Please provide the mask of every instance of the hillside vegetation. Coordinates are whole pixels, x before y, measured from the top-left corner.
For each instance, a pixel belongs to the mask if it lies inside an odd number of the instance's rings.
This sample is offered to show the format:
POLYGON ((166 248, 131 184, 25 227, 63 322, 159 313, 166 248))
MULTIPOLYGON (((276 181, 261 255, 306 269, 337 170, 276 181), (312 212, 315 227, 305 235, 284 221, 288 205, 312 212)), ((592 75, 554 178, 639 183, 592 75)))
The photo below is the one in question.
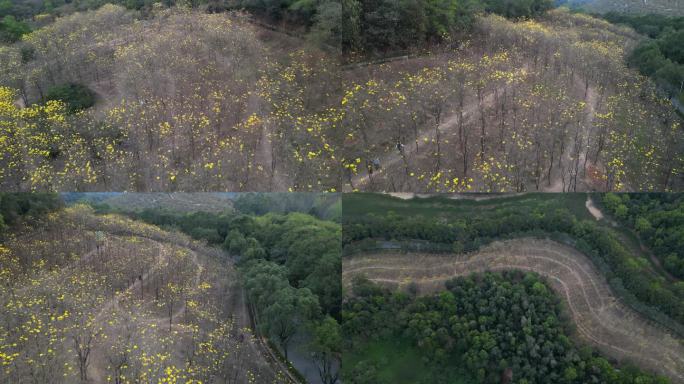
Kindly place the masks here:
POLYGON ((376 195, 345 196, 344 201, 345 206, 361 205, 368 214, 356 216, 352 211, 345 215, 343 239, 346 251, 351 253, 378 248, 374 241, 360 241, 366 238, 405 241, 409 242, 403 249, 416 250, 410 243, 416 240, 435 245, 432 249, 424 246, 417 249, 444 252, 472 252, 495 240, 528 236, 547 237, 570 244, 588 256, 605 277, 614 292, 635 310, 679 335, 684 335, 684 286, 682 282, 668 280, 650 264, 648 255, 623 234, 604 221, 597 221, 589 215, 583 203, 586 198, 583 194, 572 194, 566 197, 541 194, 481 201, 455 201, 437 197, 405 201, 376 195))
MULTIPOLYGON (((409 291, 387 289, 384 280, 378 287, 361 277, 355 280, 352 296, 345 303, 343 329, 348 340, 344 356, 344 379, 351 383, 502 383, 507 376, 524 383, 545 383, 550 381, 558 383, 670 383, 667 378, 646 373, 631 365, 616 367, 605 357, 575 342, 572 336, 575 329, 551 283, 536 273, 519 271, 487 272, 472 270, 460 276, 452 275, 438 292, 418 296, 409 291), (398 362, 384 358, 380 353, 396 354, 396 348, 413 357, 403 358, 404 369, 396 369, 398 362)), ((415 279, 414 288, 422 285, 421 279, 415 279)), ((382 269, 382 256, 376 265, 382 269)), ((371 265, 369 275, 375 278, 371 265)))
POLYGON ((207 193, 202 194, 184 193, 123 193, 95 202, 102 209, 112 208, 123 212, 138 211, 142 211, 146 209, 164 209, 179 212, 189 213, 194 212, 205 212, 218 213, 229 212, 233 210, 233 202, 228 196, 216 193, 217 194, 207 193))
POLYGON ((57 195, 0 194, 1 213, 11 219, 0 234, 0 302, 6 310, 0 318, 5 325, 0 333, 1 379, 13 382, 90 382, 97 383, 160 382, 293 383, 301 381, 330 384, 337 381, 341 340, 338 322, 341 298, 341 232, 338 224, 301 213, 242 214, 231 210, 191 211, 183 204, 176 210, 177 200, 216 204, 216 194, 168 195, 141 210, 138 203, 149 201, 149 195, 121 194, 114 197, 122 206, 111 207, 90 195, 94 208, 79 201, 63 208, 57 195), (127 209, 123 208, 127 197, 134 203, 127 209))
POLYGON ((328 0, 317 1, 295 0, 278 1, 270 0, 265 1, 235 0, 221 1, 199 0, 186 1, 168 0, 162 2, 150 0, 2 0, 0 4, 0 41, 17 41, 25 34, 30 32, 32 27, 40 27, 52 21, 57 17, 70 15, 74 13, 96 9, 106 4, 111 4, 139 11, 143 16, 148 16, 160 8, 176 6, 197 9, 204 12, 213 13, 246 9, 256 15, 259 21, 286 26, 296 34, 305 35, 310 40, 335 50, 339 42, 339 20, 341 13, 340 2, 328 0))
POLYGON ((558 4, 566 4, 572 6, 580 7, 591 12, 601 13, 616 12, 628 14, 661 14, 671 16, 684 16, 684 5, 681 1, 675 0, 560 0, 558 4))
POLYGON ((338 321, 341 299, 341 229, 339 224, 326 220, 322 220, 300 212, 279 213, 278 208, 285 206, 295 207, 314 206, 303 210, 329 217, 328 211, 316 209, 321 201, 327 202, 326 206, 341 204, 336 195, 316 196, 309 194, 262 194, 250 193, 237 195, 236 208, 242 212, 178 212, 165 207, 126 212, 129 216, 164 228, 180 230, 194 238, 224 249, 236 261, 241 282, 259 332, 267 337, 285 361, 293 360, 296 368, 304 361, 314 372, 306 380, 328 384, 335 384, 338 376, 340 341, 338 321), (272 202, 259 207, 270 212, 250 212, 243 207, 243 200, 272 202), (286 196, 282 205, 276 203, 286 196))
POLYGON ((344 195, 343 238, 344 245, 343 274, 344 301, 342 328, 348 338, 343 355, 343 379, 353 383, 380 382, 440 382, 499 383, 508 375, 528 383, 646 382, 661 383, 682 381, 682 299, 684 284, 667 280, 633 239, 606 219, 597 220, 589 208, 592 200, 583 194, 555 195, 483 196, 428 196, 404 200, 379 194, 344 195), (523 287, 509 298, 496 298, 523 281, 523 287), (412 373, 401 374, 397 367, 412 364, 412 373), (364 277, 385 288, 373 287, 364 277), (469 290, 480 296, 470 300, 469 290), (399 347, 406 353, 390 352, 399 347), (506 271, 503 276, 489 272, 506 271), (641 371, 654 371, 663 377, 641 371), (601 353, 592 352, 589 345, 601 353))
MULTIPOLYGON (((347 1, 345 10, 356 13, 337 35, 355 41, 358 51, 335 52, 318 48, 289 29, 268 29, 243 12, 206 13, 200 8, 158 6, 133 10, 111 4, 61 17, 23 36, 21 41, 0 47, 0 186, 9 190, 148 191, 347 191, 356 190, 410 192, 475 191, 667 191, 684 189, 684 128, 669 98, 680 94, 677 34, 659 22, 662 34, 650 42, 630 28, 563 8, 552 9, 549 0, 453 1, 451 9, 434 2, 347 1), (409 48, 410 55, 365 62, 366 53, 383 55, 409 48)), ((280 7, 285 20, 298 2, 280 7)))
POLYGON ((324 130, 332 124, 334 114, 325 109, 335 88, 335 61, 315 49, 304 51, 300 40, 253 26, 243 14, 207 14, 182 8, 160 9, 149 18, 141 19, 138 13, 108 3, 97 10, 66 16, 26 36, 21 44, 1 47, 0 104, 2 147, 0 184, 12 189, 103 190, 289 190, 326 190, 336 186, 333 149, 324 130), (75 104, 66 96, 62 99, 45 101, 55 88, 76 82, 97 93, 95 107, 76 112, 70 106, 75 104), (316 162, 302 162, 315 156, 316 162))
POLYGON ((513 19, 537 17, 553 7, 553 0, 448 0, 405 1, 401 2, 381 0, 366 1, 352 0, 342 0, 343 6, 342 35, 341 39, 343 52, 350 59, 357 55, 366 56, 382 55, 394 51, 421 47, 426 44, 458 40, 458 35, 470 30, 474 21, 483 12, 493 13, 513 19))
POLYGON ((680 194, 665 195, 661 194, 605 194, 601 201, 611 215, 636 232, 639 237, 646 243, 666 270, 678 279, 684 279, 684 197, 680 194))
POLYGON ((346 173, 345 188, 352 189, 405 192, 484 191, 495 192, 540 190, 544 191, 617 190, 660 191, 680 188, 683 162, 682 151, 684 133, 679 116, 649 80, 627 67, 624 59, 640 38, 631 29, 558 8, 535 20, 516 22, 494 15, 478 19, 474 27, 478 31, 458 48, 421 57, 394 61, 376 66, 350 66, 345 75, 345 94, 341 102, 344 112, 346 173))
POLYGON ((112 215, 99 216, 86 206, 78 205, 43 215, 29 227, 17 226, 0 244, 2 259, 0 298, 3 309, 0 339, 1 377, 8 382, 109 382, 152 381, 156 382, 195 381, 207 382, 213 380, 246 382, 254 378, 260 382, 290 383, 280 366, 263 354, 262 347, 251 331, 235 270, 220 253, 177 233, 170 233, 153 226, 112 215))

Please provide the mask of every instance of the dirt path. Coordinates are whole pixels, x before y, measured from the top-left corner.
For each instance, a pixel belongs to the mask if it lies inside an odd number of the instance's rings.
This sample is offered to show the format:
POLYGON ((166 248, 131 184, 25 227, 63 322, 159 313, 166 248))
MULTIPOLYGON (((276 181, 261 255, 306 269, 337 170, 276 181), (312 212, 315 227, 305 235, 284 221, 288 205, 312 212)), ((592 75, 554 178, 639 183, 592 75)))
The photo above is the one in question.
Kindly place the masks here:
MULTIPOLYGON (((193 255, 191 260, 195 267, 196 272, 193 281, 193 287, 199 287, 201 276, 204 270, 204 266, 199 261, 196 252, 189 249, 187 250, 193 255)), ((172 326, 176 331, 183 331, 180 323, 176 322, 176 319, 185 313, 186 307, 186 302, 182 301, 180 306, 171 314, 172 326)), ((155 324, 160 327, 163 326, 168 328, 169 320, 169 316, 167 315, 149 318, 144 321, 145 324, 155 324)), ((128 289, 129 291, 136 288, 136 285, 140 285, 140 280, 136 280, 128 289)), ((143 276, 143 280, 147 280, 147 276, 143 276)))
MULTIPOLYGON (((274 157, 275 153, 275 150, 272 138, 273 136, 270 120, 266 120, 262 125, 260 136, 258 139, 255 160, 256 164, 261 165, 266 173, 269 177, 269 181, 268 190, 286 190, 288 184, 278 166, 274 157)), ((256 111, 256 105, 258 104, 258 100, 252 101, 253 95, 257 94, 253 92, 250 96, 250 109, 256 111)))
MULTIPOLYGON (((107 383, 107 363, 104 356, 101 352, 99 346, 95 345, 92 350, 88 366, 88 377, 90 382, 98 384, 101 383, 107 383)), ((133 283, 128 286, 122 293, 116 294, 110 299, 103 304, 97 312, 93 322, 102 324, 102 328, 106 328, 108 320, 105 316, 109 315, 111 310, 118 307, 119 301, 124 293, 134 290, 140 283, 141 279, 136 279, 133 283)), ((158 268, 162 265, 162 260, 165 259, 166 250, 161 243, 151 240, 158 244, 159 250, 159 256, 155 265, 142 276, 143 281, 147 281, 149 276, 154 274, 158 268)))
MULTIPOLYGON (((551 183, 541 189, 545 192, 570 192, 570 169, 574 161, 572 156, 576 151, 574 137, 574 133, 570 132, 568 138, 570 146, 565 149, 562 160, 563 167, 567 169, 563 173, 558 169, 555 170, 551 183)), ((598 99, 596 89, 593 85, 589 85, 586 89, 585 106, 586 117, 580 134, 583 148, 579 150, 579 163, 578 173, 584 174, 583 167, 585 162, 587 142, 589 135, 593 128, 593 123, 598 99)), ((583 190, 587 189, 588 182, 578 174, 577 177, 577 190, 583 190)), ((576 75, 574 83, 578 91, 584 92, 585 87, 583 81, 576 75)), ((586 165, 591 165, 588 161, 586 165)))
MULTIPOLYGON (((379 157, 381 168, 373 171, 372 177, 364 165, 361 171, 352 177, 353 186, 346 184, 344 189, 347 193, 353 189, 364 190, 366 186, 374 182, 371 180, 383 175, 385 171, 402 162, 404 158, 397 148, 392 147, 383 155, 379 157)), ((457 126, 459 117, 459 113, 454 113, 449 116, 439 125, 438 129, 441 134, 446 134, 457 126)), ((418 143, 431 143, 435 139, 436 133, 435 128, 429 128, 422 131, 418 138, 418 143)), ((471 103, 463 108, 463 118, 466 119, 475 113, 479 107, 477 103, 471 103)), ((405 144, 403 151, 407 157, 416 152, 416 140, 411 140, 405 144)), ((485 97, 483 103, 490 106, 496 94, 492 92, 485 97)))
POLYGON ((604 216, 600 209, 596 207, 590 195, 587 195, 587 199, 585 203, 585 206, 592 216, 598 221, 604 219, 604 216))
MULTIPOLYGON (((95 318, 94 322, 103 321, 102 317, 112 308, 117 305, 122 295, 127 292, 134 290, 138 285, 139 287, 141 279, 135 279, 135 281, 127 287, 124 291, 120 293, 115 295, 109 300, 104 303, 98 312, 97 316, 95 318)), ((155 265, 142 275, 142 281, 147 281, 150 276, 155 274, 157 270, 161 267, 162 261, 167 258, 166 254, 168 250, 167 250, 163 244, 156 242, 159 248, 159 256, 155 265)))
POLYGON ((652 323, 622 303, 611 291, 606 281, 586 256, 573 248, 553 241, 526 238, 493 243, 474 254, 445 256, 418 254, 388 254, 366 255, 343 259, 343 284, 348 287, 353 276, 361 274, 378 283, 400 288, 410 283, 416 283, 421 293, 431 293, 444 289, 444 282, 454 277, 487 271, 516 269, 535 272, 547 278, 552 287, 562 298, 577 328, 578 337, 615 359, 631 361, 643 367, 667 376, 677 383, 684 383, 684 344, 667 330, 652 323))
MULTIPOLYGON (((270 380, 267 382, 283 382, 284 368, 278 360, 274 359, 270 351, 263 341, 255 338, 246 338, 245 345, 248 351, 247 356, 251 359, 247 365, 255 367, 257 378, 270 380)), ((245 300, 242 288, 236 283, 231 291, 232 302, 229 313, 233 314, 236 323, 234 328, 243 333, 245 328, 252 328, 251 321, 245 300)), ((98 384, 107 382, 107 362, 99 347, 95 346, 91 354, 91 358, 88 370, 89 382, 98 384)), ((146 281, 161 269, 171 250, 167 244, 149 237, 144 237, 159 246, 159 256, 154 266, 142 276, 142 281, 146 281)), ((197 250, 191 249, 189 244, 183 244, 183 242, 172 242, 173 246, 181 247, 191 253, 190 260, 195 268, 195 274, 192 281, 193 287, 198 287, 201 282, 201 278, 205 268, 199 259, 197 250)), ((94 321, 101 323, 106 327, 107 317, 113 309, 118 309, 120 301, 125 295, 120 293, 104 303, 98 311, 94 321)), ((176 321, 184 315, 186 308, 186 303, 182 300, 171 316, 173 323, 172 327, 174 332, 182 332, 186 331, 182 323, 176 321)), ((155 325, 159 329, 168 329, 169 315, 162 315, 138 320, 149 326, 155 325)), ((139 289, 141 282, 140 278, 133 282, 123 292, 129 292, 139 289)), ((96 250, 92 250, 82 257, 82 260, 92 257, 96 250)))

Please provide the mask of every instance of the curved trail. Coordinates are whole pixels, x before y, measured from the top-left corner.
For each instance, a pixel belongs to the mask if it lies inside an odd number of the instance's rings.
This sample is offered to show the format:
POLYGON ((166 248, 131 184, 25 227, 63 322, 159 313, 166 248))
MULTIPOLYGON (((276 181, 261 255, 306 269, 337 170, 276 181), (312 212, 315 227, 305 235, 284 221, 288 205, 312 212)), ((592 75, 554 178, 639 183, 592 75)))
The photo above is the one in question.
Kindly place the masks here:
MULTIPOLYGON (((205 253, 203 248, 199 248, 190 243, 179 241, 164 241, 150 236, 126 234, 143 238, 159 246, 159 255, 153 266, 142 276, 143 281, 147 281, 161 269, 171 250, 169 245, 187 250, 191 254, 190 262, 195 266, 195 273, 193 277, 192 286, 197 288, 200 284, 202 275, 205 269, 204 265, 199 260, 198 253, 205 253)), ((248 349, 252 351, 251 356, 259 356, 258 361, 251 361, 250 364, 254 364, 259 373, 272 378, 278 378, 282 373, 292 380, 289 374, 282 364, 265 351, 261 341, 247 336, 245 340, 248 349)), ((94 346, 88 369, 89 382, 96 383, 107 383, 107 364, 102 354, 99 346, 94 346)), ((124 290, 102 304, 96 312, 95 322, 107 323, 106 316, 110 314, 112 309, 118 309, 120 300, 126 297, 125 293, 134 290, 140 286, 141 280, 137 279, 124 290)), ((230 312, 234 318, 239 329, 243 330, 250 325, 248 310, 245 302, 241 302, 236 305, 231 305, 230 312)), ((179 306, 171 315, 174 320, 172 327, 173 332, 182 332, 186 331, 182 323, 176 321, 184 312, 187 304, 182 300, 179 306)), ((168 329, 169 315, 163 315, 139 320, 148 326, 154 324, 159 327, 168 329)), ((240 296, 244 294, 241 286, 233 286, 232 296, 240 296)), ((97 250, 92 250, 82 256, 81 261, 90 259, 97 250)))
POLYGON ((471 255, 446 256, 419 254, 390 254, 362 255, 343 259, 343 284, 348 288, 354 275, 364 275, 372 281, 395 287, 401 287, 409 283, 415 283, 421 293, 429 293, 444 289, 444 282, 454 277, 478 272, 515 269, 535 272, 545 277, 556 292, 561 296, 577 328, 578 336, 607 355, 619 360, 629 360, 643 367, 667 376, 677 383, 684 383, 684 343, 665 329, 653 324, 625 305, 612 293, 605 279, 586 256, 573 248, 553 241, 525 238, 494 243, 471 255))
MULTIPOLYGON (((373 179, 383 175, 389 169, 393 166, 403 161, 404 157, 396 148, 391 147, 385 154, 379 157, 381 168, 373 171, 372 177, 367 170, 363 169, 358 173, 352 177, 353 187, 347 182, 344 189, 346 192, 356 189, 365 190, 365 185, 374 183, 373 179)), ((448 132, 458 124, 459 118, 459 113, 454 113, 450 115, 439 125, 438 130, 442 133, 448 132)), ((417 139, 419 143, 429 143, 433 142, 436 136, 436 132, 434 128, 424 128, 417 139)), ((479 107, 477 103, 470 103, 463 108, 463 119, 471 118, 479 107)), ((416 144, 415 140, 409 140, 405 145, 403 152, 407 156, 416 152, 416 144)), ((484 104, 490 105, 494 97, 494 91, 484 97, 484 104)))

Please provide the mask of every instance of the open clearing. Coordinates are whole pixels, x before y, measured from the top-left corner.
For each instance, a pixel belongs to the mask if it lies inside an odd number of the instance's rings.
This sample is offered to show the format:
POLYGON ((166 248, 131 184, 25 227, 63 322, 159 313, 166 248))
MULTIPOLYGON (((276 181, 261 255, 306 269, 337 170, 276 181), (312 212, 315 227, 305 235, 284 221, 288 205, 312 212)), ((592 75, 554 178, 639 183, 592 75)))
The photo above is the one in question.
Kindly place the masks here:
POLYGON ((474 254, 442 256, 438 255, 385 253, 361 255, 343 259, 343 285, 348 289, 354 276, 363 274, 372 281, 394 288, 401 288, 411 283, 415 283, 420 294, 428 294, 445 289, 444 282, 454 277, 480 272, 515 269, 534 272, 544 276, 561 297, 576 327, 579 338, 595 347, 607 355, 620 361, 626 360, 672 378, 676 382, 684 382, 684 345, 667 330, 653 324, 620 302, 610 289, 606 281, 586 256, 573 248, 553 241, 527 238, 492 243, 474 254))

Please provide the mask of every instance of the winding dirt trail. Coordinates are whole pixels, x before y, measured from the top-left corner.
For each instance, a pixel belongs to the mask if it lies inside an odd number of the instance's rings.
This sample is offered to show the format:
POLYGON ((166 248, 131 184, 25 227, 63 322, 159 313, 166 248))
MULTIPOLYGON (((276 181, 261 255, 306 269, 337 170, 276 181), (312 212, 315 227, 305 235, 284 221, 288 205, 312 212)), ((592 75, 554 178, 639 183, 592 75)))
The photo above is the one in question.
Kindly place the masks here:
MULTIPOLYGON (((265 118, 261 126, 260 132, 255 145, 254 158, 255 166, 268 177, 268 190, 286 190, 289 182, 280 167, 276 160, 276 153, 274 141, 273 123, 270 118, 265 118)), ((251 91, 248 96, 247 109, 247 116, 257 115, 260 110, 260 105, 261 101, 256 91, 251 91)))
MULTIPOLYGON (((244 337, 244 345, 247 349, 250 360, 247 364, 256 370, 257 377, 266 378, 271 378, 277 382, 294 383, 286 369, 272 354, 263 341, 253 337, 244 337), (289 381, 282 376, 288 377, 289 381)), ((199 258, 198 253, 205 253, 209 258, 215 256, 211 250, 198 248, 182 241, 176 241, 166 242, 145 236, 140 236, 159 246, 159 255, 155 263, 142 277, 142 281, 147 281, 157 273, 168 259, 173 247, 178 247, 190 253, 190 262, 194 265, 195 272, 192 282, 192 287, 199 287, 205 267, 199 258)), ((234 318, 236 328, 239 332, 244 334, 246 328, 253 328, 242 288, 236 280, 229 293, 229 299, 230 305, 229 312, 234 318)), ((106 383, 108 371, 106 358, 97 344, 92 351, 88 371, 89 383, 106 383)), ((103 324, 106 328, 107 316, 114 310, 118 309, 121 300, 126 297, 126 293, 140 288, 141 279, 137 279, 122 292, 103 303, 97 311, 94 322, 103 324)), ((141 318, 136 321, 148 327, 154 326, 160 329, 168 330, 169 320, 168 314, 158 316, 141 318)), ((173 320, 172 331, 179 334, 188 331, 181 322, 177 321, 184 313, 186 309, 186 301, 180 301, 178 307, 173 312, 171 316, 173 320)), ((85 254, 80 260, 90 259, 98 250, 94 249, 85 254)))
POLYGON ((444 282, 454 277, 478 272, 516 269, 535 272, 545 277, 556 292, 561 296, 576 326, 579 338, 617 360, 627 360, 669 377, 676 383, 684 383, 684 341, 677 338, 667 330, 649 321, 622 303, 611 291, 605 279, 586 256, 573 248, 553 241, 525 238, 496 242, 471 255, 383 254, 369 254, 343 259, 343 284, 348 288, 354 275, 364 275, 372 281, 395 288, 400 288, 414 282, 422 295, 445 289, 444 282))
MULTIPOLYGON (((584 166, 587 153, 587 142, 594 126, 594 120, 598 103, 598 98, 597 91, 594 85, 588 85, 585 92, 585 84, 576 74, 574 84, 578 93, 586 93, 583 98, 585 103, 584 113, 586 114, 580 133, 581 147, 577 148, 577 142, 575 142, 572 131, 568 136, 567 146, 563 153, 562 160, 564 172, 556 168, 548 185, 545 183, 541 191, 548 192, 571 192, 571 168, 574 162, 573 155, 578 155, 577 182, 577 190, 586 190, 590 184, 586 177, 579 176, 585 173, 584 166)), ((592 165, 588 161, 587 166, 592 165)))

